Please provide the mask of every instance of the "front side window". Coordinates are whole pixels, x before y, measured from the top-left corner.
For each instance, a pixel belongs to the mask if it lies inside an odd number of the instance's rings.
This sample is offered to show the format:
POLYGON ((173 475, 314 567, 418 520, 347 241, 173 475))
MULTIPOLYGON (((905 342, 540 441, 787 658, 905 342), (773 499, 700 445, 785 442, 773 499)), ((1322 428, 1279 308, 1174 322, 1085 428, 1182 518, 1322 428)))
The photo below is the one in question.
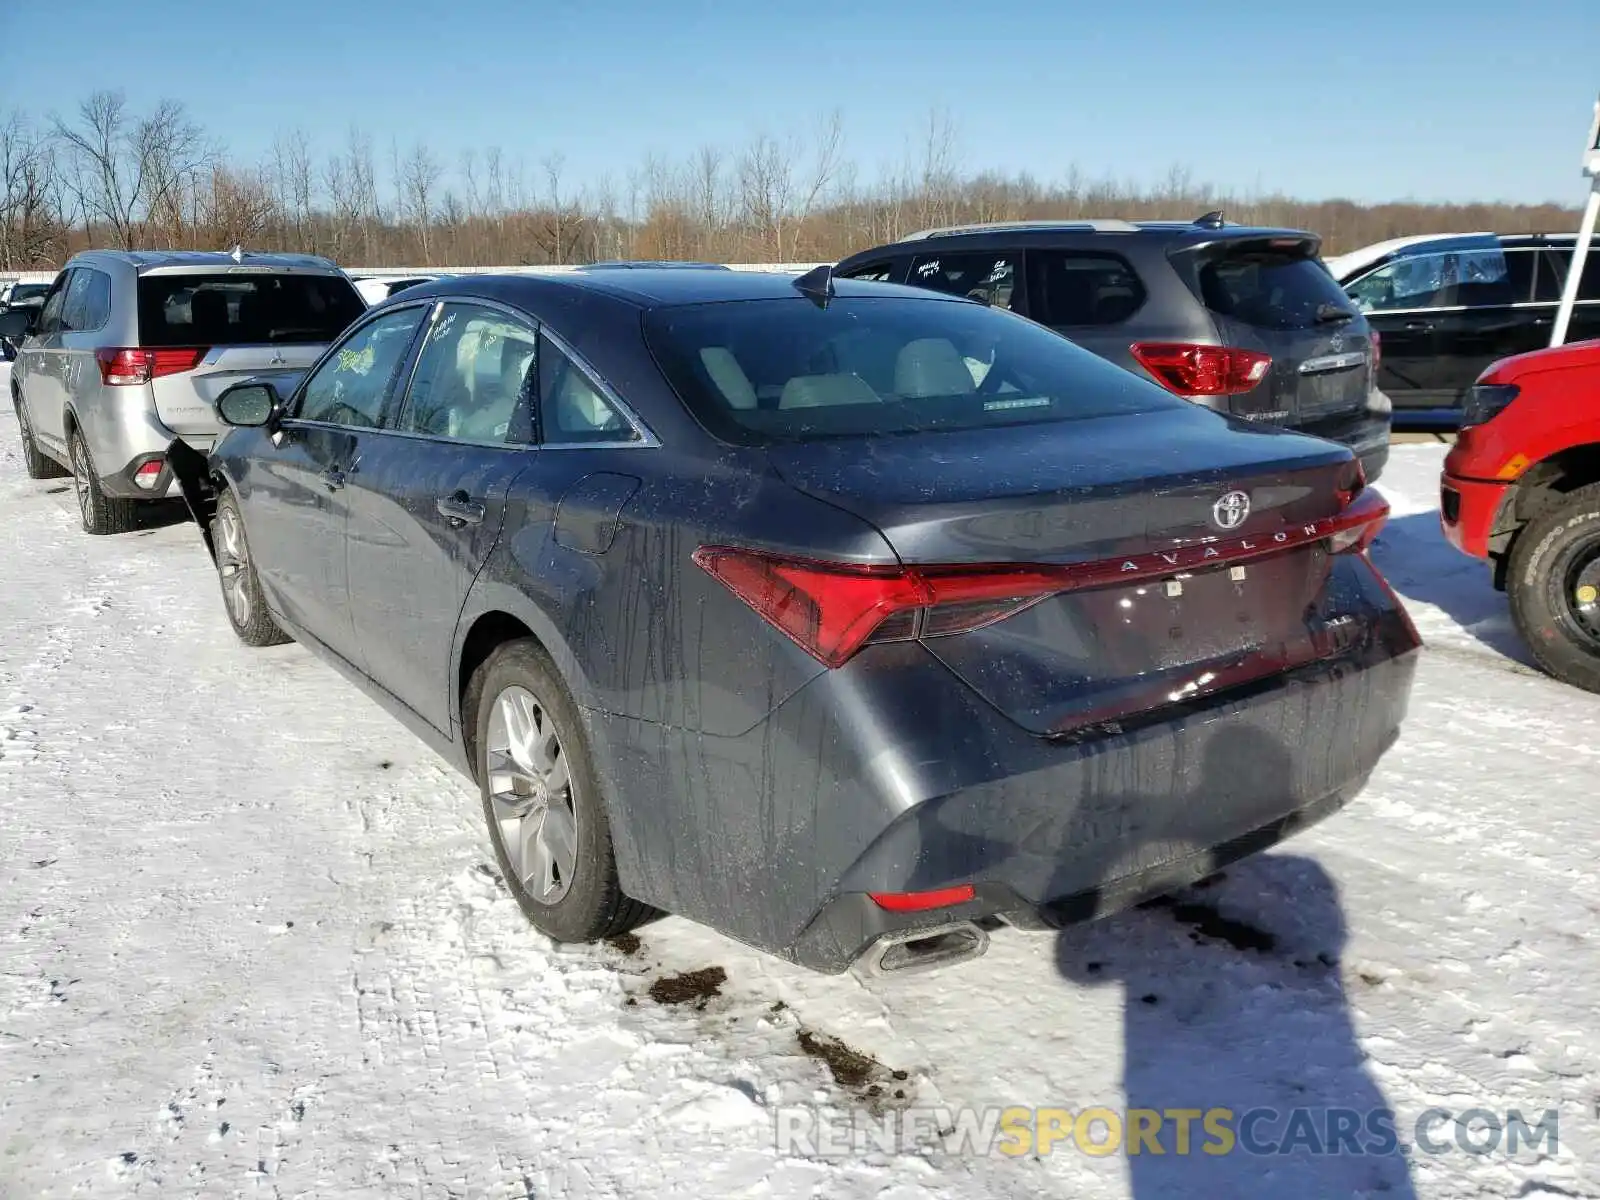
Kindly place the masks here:
POLYGON ((1127 320, 1143 303, 1147 293, 1133 268, 1121 257, 1106 254, 1040 251, 1030 252, 1028 273, 1029 315, 1044 325, 1073 327, 1111 325, 1127 320))
POLYGON ((343 276, 264 273, 253 274, 147 274, 138 278, 137 295, 140 345, 147 347, 206 347, 218 345, 308 344, 330 342, 367 310, 355 288, 343 276))
POLYGON ((76 270, 60 277, 53 284, 50 292, 42 307, 34 331, 36 335, 45 335, 59 332, 62 324, 63 307, 69 283, 76 270))
POLYGON ((447 304, 429 329, 411 379, 405 406, 395 427, 399 430, 478 442, 504 443, 512 439, 520 415, 528 412, 527 400, 536 357, 536 334, 529 326, 493 310, 465 304, 447 304))
POLYGON ((646 337, 656 358, 683 403, 717 437, 747 445, 931 431, 973 430, 1005 425, 1052 422, 1183 408, 1186 402, 1039 325, 989 307, 902 296, 836 298, 823 310, 802 297, 656 309, 646 317, 646 337))
POLYGON ((597 383, 556 344, 541 333, 538 357, 540 426, 541 440, 549 445, 575 445, 638 440, 638 433, 631 423, 606 397, 597 383))
POLYGON ((1505 255, 1499 249, 1472 249, 1410 256, 1398 259, 1366 275, 1345 290, 1365 313, 1414 309, 1487 306, 1513 303, 1514 294, 1505 255))
POLYGON ((1015 258, 1012 254, 989 252, 958 252, 921 255, 914 260, 907 281, 910 285, 980 301, 991 306, 1003 308, 1017 307, 1012 301, 1015 278, 1015 258))
POLYGON ((390 385, 411 344, 416 331, 429 309, 420 305, 389 312, 361 327, 320 364, 303 388, 296 413, 298 419, 371 429, 379 424, 390 385))

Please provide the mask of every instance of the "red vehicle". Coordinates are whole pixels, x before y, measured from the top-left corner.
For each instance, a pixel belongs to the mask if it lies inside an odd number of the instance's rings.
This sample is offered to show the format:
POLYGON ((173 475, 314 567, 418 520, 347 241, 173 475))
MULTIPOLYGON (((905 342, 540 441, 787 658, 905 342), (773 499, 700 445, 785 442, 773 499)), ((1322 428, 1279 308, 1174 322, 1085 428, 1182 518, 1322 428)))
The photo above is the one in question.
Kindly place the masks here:
POLYGON ((1600 692, 1600 339, 1509 357, 1489 366, 1468 394, 1459 438, 1447 457, 1441 481, 1441 521, 1446 538, 1462 552, 1491 562, 1495 587, 1508 593, 1513 620, 1539 664, 1553 676, 1589 691, 1600 692))

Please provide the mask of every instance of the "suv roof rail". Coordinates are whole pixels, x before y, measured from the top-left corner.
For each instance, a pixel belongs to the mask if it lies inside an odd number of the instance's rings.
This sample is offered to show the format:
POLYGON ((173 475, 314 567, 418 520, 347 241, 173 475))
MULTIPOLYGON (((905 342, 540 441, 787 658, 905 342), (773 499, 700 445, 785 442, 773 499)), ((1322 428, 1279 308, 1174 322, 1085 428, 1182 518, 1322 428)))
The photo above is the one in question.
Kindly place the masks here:
POLYGON ((922 240, 936 236, 1014 230, 1085 230, 1097 232, 1140 232, 1140 227, 1122 219, 1084 219, 1080 220, 1022 220, 970 223, 924 229, 899 238, 900 242, 922 240))

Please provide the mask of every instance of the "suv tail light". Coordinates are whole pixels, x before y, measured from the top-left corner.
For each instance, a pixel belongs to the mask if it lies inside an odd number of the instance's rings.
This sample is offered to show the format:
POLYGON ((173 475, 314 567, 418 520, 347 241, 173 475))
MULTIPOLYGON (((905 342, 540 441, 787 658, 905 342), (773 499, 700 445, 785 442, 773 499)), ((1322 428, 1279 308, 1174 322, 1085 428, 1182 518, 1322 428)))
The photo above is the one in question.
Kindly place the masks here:
POLYGON ((1251 391, 1265 378, 1272 361, 1269 355, 1245 349, 1186 343, 1141 343, 1130 346, 1133 356, 1160 383, 1176 394, 1185 398, 1227 396, 1251 391))
MULTIPOLYGON (((1163 578, 1185 568, 1174 564, 1172 553, 1157 553, 1066 564, 1003 564, 964 566, 866 566, 790 558, 750 549, 703 545, 692 554, 693 561, 808 653, 830 668, 840 667, 866 645, 972 632, 1007 618, 1054 594, 1163 578)), ((1368 489, 1353 498, 1334 516, 1274 533, 1243 536, 1203 545, 1205 555, 1192 565, 1210 568, 1254 559, 1326 538, 1333 553, 1357 553, 1366 549, 1381 531, 1390 509, 1377 492, 1368 489)))
POLYGON ((145 384, 156 378, 193 370, 208 352, 208 348, 167 348, 153 349, 131 348, 102 348, 96 352, 102 383, 108 386, 129 386, 145 384))

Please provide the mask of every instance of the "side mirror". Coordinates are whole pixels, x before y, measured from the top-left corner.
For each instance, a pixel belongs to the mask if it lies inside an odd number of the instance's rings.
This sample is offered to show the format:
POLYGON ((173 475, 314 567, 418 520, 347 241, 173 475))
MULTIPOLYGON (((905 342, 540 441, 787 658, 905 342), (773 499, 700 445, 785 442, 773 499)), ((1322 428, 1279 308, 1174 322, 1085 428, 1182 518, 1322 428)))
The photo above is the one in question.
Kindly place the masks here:
POLYGON ((217 413, 225 424, 237 427, 260 427, 269 424, 281 409, 282 401, 275 387, 269 383, 244 381, 233 385, 223 391, 217 401, 217 413))
POLYGON ((32 310, 21 308, 8 308, 0 312, 0 341, 16 344, 31 331, 37 310, 32 310))

